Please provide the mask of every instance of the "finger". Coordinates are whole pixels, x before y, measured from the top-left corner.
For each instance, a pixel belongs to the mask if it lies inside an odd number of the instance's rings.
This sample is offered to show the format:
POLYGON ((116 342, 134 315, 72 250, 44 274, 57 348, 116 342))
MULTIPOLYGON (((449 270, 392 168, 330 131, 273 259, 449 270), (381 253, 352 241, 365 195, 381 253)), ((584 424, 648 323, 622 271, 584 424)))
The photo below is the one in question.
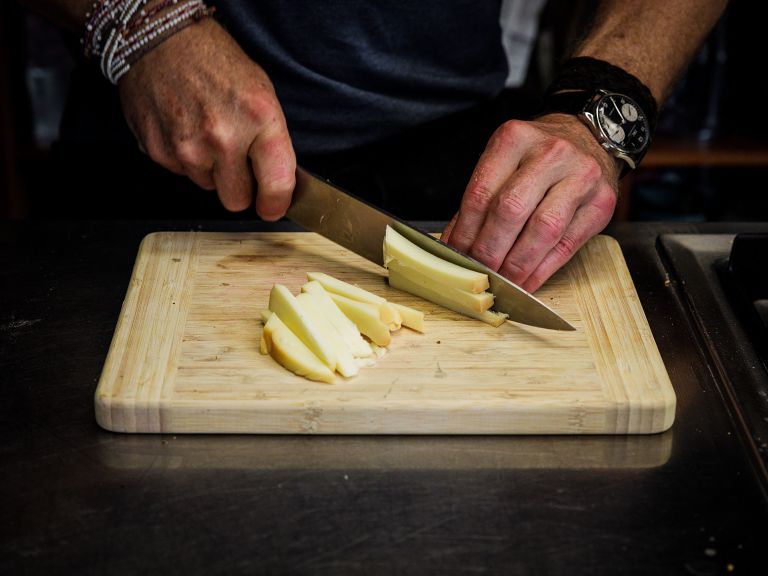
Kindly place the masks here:
POLYGON ((248 158, 244 151, 231 151, 220 156, 214 164, 213 176, 220 201, 227 210, 235 212, 247 209, 251 205, 253 194, 253 175, 250 169, 248 158))
POLYGON ((615 193, 610 189, 607 196, 604 190, 601 198, 589 204, 581 206, 576 212, 570 224, 560 239, 523 283, 521 287, 530 292, 534 292, 559 269, 568 262, 583 245, 593 236, 603 230, 610 220, 615 206, 615 193))
POLYGON ((590 183, 585 191, 580 177, 571 177, 555 183, 533 212, 499 267, 499 273, 518 285, 522 285, 562 237, 580 205, 584 203, 585 195, 594 195, 594 183, 590 183))
POLYGON ((516 169, 524 151, 525 139, 521 133, 525 131, 520 122, 512 121, 504 124, 494 133, 480 158, 463 195, 457 220, 453 226, 450 235, 450 243, 459 250, 468 252, 485 221, 487 211, 497 192, 516 169))
POLYGON ((206 147, 193 140, 185 139, 172 144, 172 152, 174 161, 181 166, 183 171, 198 187, 208 190, 215 190, 215 184, 212 171, 214 162, 211 154, 206 147))
POLYGON ((143 139, 138 139, 140 149, 148 155, 150 159, 167 170, 179 175, 185 175, 184 167, 178 161, 170 150, 172 149, 156 130, 148 130, 143 139))
POLYGON ((551 188, 565 177, 568 165, 563 161, 564 156, 559 146, 555 146, 537 153, 536 157, 529 160, 524 159, 517 171, 497 194, 490 206, 485 221, 470 250, 470 255, 494 270, 498 270, 523 229, 528 219, 551 188))
POLYGON ((450 240, 451 233, 453 229, 458 218, 458 212, 452 218, 448 224, 443 231, 440 238, 442 242, 448 243, 450 240))
POLYGON ((216 186, 212 169, 208 168, 200 168, 193 166, 183 166, 184 174, 199 187, 206 190, 215 190, 216 186))
POLYGON ((295 184, 296 160, 294 151, 284 121, 275 120, 272 125, 258 135, 251 145, 248 154, 251 160, 253 173, 258 184, 255 205, 256 211, 263 219, 272 221, 281 218, 288 209, 295 184))

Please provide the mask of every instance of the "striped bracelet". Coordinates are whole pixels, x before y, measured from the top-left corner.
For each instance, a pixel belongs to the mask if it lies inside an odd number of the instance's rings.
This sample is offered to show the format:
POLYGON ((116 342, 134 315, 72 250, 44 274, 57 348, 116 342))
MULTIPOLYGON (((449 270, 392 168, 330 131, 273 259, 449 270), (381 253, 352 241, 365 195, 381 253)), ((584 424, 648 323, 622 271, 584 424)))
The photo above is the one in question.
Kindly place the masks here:
POLYGON ((174 34, 192 24, 212 15, 216 8, 206 6, 203 0, 164 0, 145 9, 148 0, 97 0, 88 14, 84 35, 81 41, 86 57, 99 57, 101 72, 114 84, 145 54, 174 34))

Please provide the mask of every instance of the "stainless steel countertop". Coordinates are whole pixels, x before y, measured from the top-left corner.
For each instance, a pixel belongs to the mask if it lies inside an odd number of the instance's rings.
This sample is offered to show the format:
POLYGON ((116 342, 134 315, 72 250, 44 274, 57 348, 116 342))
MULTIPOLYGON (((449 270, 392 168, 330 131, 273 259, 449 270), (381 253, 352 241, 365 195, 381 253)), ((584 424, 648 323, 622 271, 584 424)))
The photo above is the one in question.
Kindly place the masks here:
POLYGON ((733 233, 740 226, 725 224, 628 224, 611 226, 606 232, 618 238, 678 397, 677 421, 669 432, 655 436, 541 437, 344 437, 116 435, 99 429, 93 418, 93 396, 141 238, 149 231, 175 229, 242 230, 294 229, 285 224, 152 222, 41 222, 3 222, 0 242, 0 573, 78 572, 83 573, 356 573, 644 574, 768 573, 768 510, 753 459, 740 434, 737 415, 723 400, 717 377, 699 343, 675 282, 671 282, 655 244, 661 233, 733 233))

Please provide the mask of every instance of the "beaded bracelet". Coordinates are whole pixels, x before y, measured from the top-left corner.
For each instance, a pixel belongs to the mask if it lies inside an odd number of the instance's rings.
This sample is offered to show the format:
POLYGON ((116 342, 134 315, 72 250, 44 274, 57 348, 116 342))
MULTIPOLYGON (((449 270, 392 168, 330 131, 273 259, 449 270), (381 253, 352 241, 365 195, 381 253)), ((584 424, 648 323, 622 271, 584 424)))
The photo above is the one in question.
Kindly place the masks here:
POLYGON ((171 36, 190 25, 212 15, 216 9, 206 5, 203 0, 164 0, 144 10, 147 0, 97 0, 88 14, 84 37, 81 41, 86 57, 99 57, 101 71, 113 84, 117 83, 137 60, 171 36))

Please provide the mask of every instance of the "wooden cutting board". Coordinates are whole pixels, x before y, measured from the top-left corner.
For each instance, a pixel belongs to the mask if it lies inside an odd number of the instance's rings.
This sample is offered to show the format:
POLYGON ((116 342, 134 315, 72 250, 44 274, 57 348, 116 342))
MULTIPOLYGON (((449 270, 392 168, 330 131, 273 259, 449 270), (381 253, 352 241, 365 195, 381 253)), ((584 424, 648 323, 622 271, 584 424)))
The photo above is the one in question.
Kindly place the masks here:
POLYGON ((578 328, 573 332, 548 331, 508 322, 496 329, 388 287, 385 270, 312 233, 153 233, 143 240, 95 397, 96 420, 103 428, 121 432, 342 434, 506 434, 655 433, 671 427, 675 411, 675 396, 617 242, 606 236, 595 237, 535 295, 578 328), (278 281, 298 293, 308 271, 322 271, 403 304, 423 310, 427 315, 425 335, 404 328, 394 333, 388 354, 350 380, 339 377, 334 384, 316 383, 294 375, 259 353, 260 311, 267 306, 270 287, 278 281))

